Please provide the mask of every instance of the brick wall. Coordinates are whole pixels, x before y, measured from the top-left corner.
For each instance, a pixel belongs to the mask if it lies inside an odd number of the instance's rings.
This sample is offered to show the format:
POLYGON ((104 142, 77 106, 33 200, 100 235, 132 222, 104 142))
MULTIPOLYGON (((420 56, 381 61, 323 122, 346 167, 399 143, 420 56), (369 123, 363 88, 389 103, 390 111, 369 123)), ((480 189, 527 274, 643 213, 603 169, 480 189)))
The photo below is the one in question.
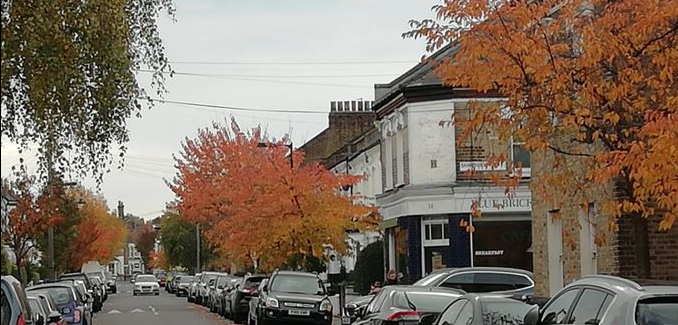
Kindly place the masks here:
POLYGON ((329 117, 329 127, 299 148, 306 155, 305 162, 316 162, 325 163, 325 160, 338 150, 355 138, 368 131, 374 128, 374 120, 375 116, 374 112, 356 111, 349 112, 330 112, 329 117))

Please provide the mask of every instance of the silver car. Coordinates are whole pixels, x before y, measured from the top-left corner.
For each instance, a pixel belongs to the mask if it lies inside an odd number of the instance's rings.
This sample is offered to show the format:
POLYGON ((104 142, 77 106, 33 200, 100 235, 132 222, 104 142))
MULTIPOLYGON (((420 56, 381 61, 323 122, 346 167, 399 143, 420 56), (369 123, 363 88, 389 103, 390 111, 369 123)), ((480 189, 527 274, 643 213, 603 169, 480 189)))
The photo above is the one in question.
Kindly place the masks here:
POLYGON ((585 277, 570 284, 557 293, 540 311, 538 306, 533 306, 524 318, 524 325, 567 324, 618 325, 655 325, 678 324, 678 286, 642 286, 633 281, 618 277, 602 275, 596 275, 585 277))

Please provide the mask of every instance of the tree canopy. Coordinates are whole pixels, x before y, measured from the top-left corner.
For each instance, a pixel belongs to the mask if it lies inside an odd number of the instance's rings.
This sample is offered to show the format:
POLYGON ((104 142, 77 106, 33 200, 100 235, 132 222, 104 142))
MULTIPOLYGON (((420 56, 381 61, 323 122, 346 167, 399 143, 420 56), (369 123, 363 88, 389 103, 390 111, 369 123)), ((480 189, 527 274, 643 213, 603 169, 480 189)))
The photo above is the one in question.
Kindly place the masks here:
POLYGON ((203 223, 206 237, 217 247, 217 252, 236 260, 266 268, 276 267, 285 263, 291 255, 301 253, 309 256, 322 257, 325 243, 331 245, 340 253, 346 251, 346 229, 366 229, 376 225, 377 217, 373 208, 354 204, 354 197, 344 196, 339 193, 339 187, 356 183, 360 177, 348 175, 336 175, 317 164, 303 164, 303 153, 294 151, 294 165, 291 169, 284 141, 270 143, 264 148, 259 144, 267 141, 258 129, 246 133, 233 121, 229 127, 217 125, 210 129, 202 129, 196 139, 187 139, 183 145, 181 155, 177 160, 178 176, 169 184, 179 199, 178 209, 190 221, 203 223))
MULTIPOLYGON (((462 122, 472 131, 482 127, 495 127, 501 139, 524 138, 526 148, 540 154, 531 156, 552 159, 548 170, 532 179, 532 188, 543 201, 556 207, 573 202, 587 204, 602 187, 610 199, 601 209, 610 218, 609 229, 617 229, 616 219, 624 215, 661 216, 660 230, 674 226, 678 209, 678 22, 678 0, 623 0, 523 1, 459 0, 446 2, 433 8, 437 18, 412 22, 413 30, 403 36, 425 38, 431 51, 448 45, 458 47, 456 53, 437 65, 436 71, 447 86, 467 87, 484 92, 495 91, 507 100, 503 104, 477 106, 472 117, 462 122)), ((495 163, 507 157, 493 157, 495 163)))
POLYGON ((152 70, 152 85, 160 95, 164 92, 164 71, 170 71, 157 26, 157 17, 163 9, 173 16, 174 8, 171 0, 51 1, 27 1, 3 0, 1 7, 1 61, 0 96, 2 100, 2 113, 1 128, 3 137, 25 149, 30 145, 37 145, 38 164, 44 176, 52 167, 63 174, 74 172, 79 176, 90 174, 100 181, 112 162, 114 149, 124 153, 129 136, 126 124, 128 118, 141 115, 142 100, 150 98, 137 81, 136 74, 141 68, 152 70))

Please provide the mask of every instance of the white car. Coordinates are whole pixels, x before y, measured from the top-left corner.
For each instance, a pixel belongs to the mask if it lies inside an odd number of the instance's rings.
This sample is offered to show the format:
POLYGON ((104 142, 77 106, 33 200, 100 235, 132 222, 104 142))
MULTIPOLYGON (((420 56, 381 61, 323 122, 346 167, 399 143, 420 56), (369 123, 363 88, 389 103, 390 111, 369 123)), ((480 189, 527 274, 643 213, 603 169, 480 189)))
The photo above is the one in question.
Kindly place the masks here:
POLYGON ((154 275, 141 274, 136 276, 134 280, 134 284, 133 295, 135 296, 141 294, 150 294, 159 295, 159 286, 158 281, 154 275))

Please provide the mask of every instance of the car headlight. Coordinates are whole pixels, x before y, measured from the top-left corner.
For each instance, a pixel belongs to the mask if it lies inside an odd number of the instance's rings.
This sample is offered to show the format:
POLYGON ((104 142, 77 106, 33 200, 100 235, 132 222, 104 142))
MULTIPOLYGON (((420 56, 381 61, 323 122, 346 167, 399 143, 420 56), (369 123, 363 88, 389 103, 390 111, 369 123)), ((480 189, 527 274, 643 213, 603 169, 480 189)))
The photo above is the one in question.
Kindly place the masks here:
POLYGON ((139 289, 141 289, 141 285, 135 285, 135 289, 141 290, 139 289))
POLYGON ((279 307, 279 303, 277 299, 275 298, 270 297, 266 299, 266 306, 268 307, 277 308, 279 307))
POLYGON ((333 307, 331 303, 328 299, 324 299, 321 303, 319 309, 320 311, 331 312, 332 312, 333 307))

